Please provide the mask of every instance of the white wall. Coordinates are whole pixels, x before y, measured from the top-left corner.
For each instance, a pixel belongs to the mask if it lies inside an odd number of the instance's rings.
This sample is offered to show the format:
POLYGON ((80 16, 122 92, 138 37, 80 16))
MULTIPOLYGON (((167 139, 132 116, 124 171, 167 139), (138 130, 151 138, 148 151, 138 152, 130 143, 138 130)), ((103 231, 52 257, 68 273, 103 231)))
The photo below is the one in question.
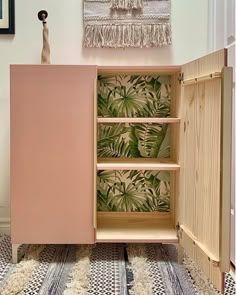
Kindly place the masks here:
POLYGON ((82 0, 42 0, 38 1, 26 0, 15 0, 16 8, 16 32, 15 36, 8 36, 0 35, 0 228, 1 226, 1 221, 7 222, 10 215, 10 202, 9 179, 10 172, 9 161, 9 64, 16 63, 24 63, 29 64, 40 63, 40 58, 42 43, 42 26, 37 17, 38 11, 44 9, 49 12, 48 23, 50 34, 51 57, 52 63, 69 64, 87 64, 110 65, 162 65, 181 64, 197 58, 207 53, 208 11, 208 0, 172 0, 172 15, 171 19, 173 35, 173 45, 168 47, 149 49, 82 49, 82 0))
POLYGON ((236 188, 236 173, 235 175, 236 159, 235 155, 236 147, 236 131, 235 124, 236 126, 235 117, 236 112, 235 93, 235 19, 236 11, 235 0, 229 0, 225 1, 221 0, 209 0, 209 39, 208 37, 209 45, 209 50, 214 51, 223 48, 223 47, 228 48, 228 66, 233 66, 233 87, 232 92, 233 96, 232 115, 232 161, 231 194, 231 256, 231 260, 235 266, 235 230, 236 232, 235 223, 235 206, 236 194, 235 196, 236 188))

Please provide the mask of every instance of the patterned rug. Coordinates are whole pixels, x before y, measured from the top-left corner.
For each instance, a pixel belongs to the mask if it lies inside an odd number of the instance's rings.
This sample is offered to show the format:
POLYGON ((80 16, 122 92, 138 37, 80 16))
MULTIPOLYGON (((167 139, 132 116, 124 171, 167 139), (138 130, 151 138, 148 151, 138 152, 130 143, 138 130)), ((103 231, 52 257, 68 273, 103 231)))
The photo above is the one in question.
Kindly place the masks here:
MULTIPOLYGON (((62 294, 67 295, 81 294, 104 295, 121 295, 182 294, 190 295, 193 294, 220 294, 215 291, 211 291, 202 293, 193 283, 191 278, 183 265, 176 263, 176 254, 175 247, 171 245, 153 244, 142 245, 142 244, 118 244, 74 245, 24 245, 19 250, 19 255, 22 256, 21 261, 16 265, 11 264, 11 248, 10 239, 7 235, 0 238, 0 295, 7 295, 26 294, 30 295, 37 294, 43 295, 50 294, 58 295, 62 294)), ((235 294, 235 285, 231 276, 227 274, 225 294, 235 294)))

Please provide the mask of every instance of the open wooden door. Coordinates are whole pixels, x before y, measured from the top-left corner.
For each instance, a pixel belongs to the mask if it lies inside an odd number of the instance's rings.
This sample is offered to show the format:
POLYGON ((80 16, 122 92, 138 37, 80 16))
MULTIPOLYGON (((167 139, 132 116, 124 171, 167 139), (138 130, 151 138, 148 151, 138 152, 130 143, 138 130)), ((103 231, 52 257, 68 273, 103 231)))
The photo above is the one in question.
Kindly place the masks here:
POLYGON ((39 243, 43 244, 56 243, 64 244, 95 243, 94 214, 93 210, 94 200, 94 118, 93 110, 94 106, 94 81, 97 77, 97 66, 55 65, 11 65, 11 76, 11 239, 13 244, 32 244, 39 243))
POLYGON ((181 245, 187 254, 207 276, 217 289, 223 290, 224 280, 223 272, 229 271, 230 207, 230 187, 231 147, 231 103, 232 73, 231 68, 226 67, 226 49, 214 53, 182 66, 182 72, 180 114, 181 119, 180 132, 180 170, 179 185, 178 218, 180 229, 179 236, 181 245))

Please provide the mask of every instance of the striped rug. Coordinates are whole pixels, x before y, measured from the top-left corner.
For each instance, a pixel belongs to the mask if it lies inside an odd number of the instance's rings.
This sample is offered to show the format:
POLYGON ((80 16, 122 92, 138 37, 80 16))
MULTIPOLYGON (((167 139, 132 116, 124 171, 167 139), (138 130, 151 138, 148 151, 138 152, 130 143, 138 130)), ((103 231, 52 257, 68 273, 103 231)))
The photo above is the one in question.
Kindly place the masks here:
MULTIPOLYGON (((171 245, 168 246, 160 244, 118 244, 74 245, 24 245, 19 250, 19 255, 23 257, 17 265, 11 264, 11 248, 10 239, 7 235, 0 238, 0 295, 32 294, 49 295, 73 295, 78 294, 85 295, 119 295, 184 294, 188 295, 195 294, 220 294, 213 290, 208 293, 201 293, 197 287, 193 285, 193 281, 186 270, 183 265, 176 264, 176 254, 175 247, 171 245)), ((225 295, 235 294, 232 277, 227 275, 225 295)))

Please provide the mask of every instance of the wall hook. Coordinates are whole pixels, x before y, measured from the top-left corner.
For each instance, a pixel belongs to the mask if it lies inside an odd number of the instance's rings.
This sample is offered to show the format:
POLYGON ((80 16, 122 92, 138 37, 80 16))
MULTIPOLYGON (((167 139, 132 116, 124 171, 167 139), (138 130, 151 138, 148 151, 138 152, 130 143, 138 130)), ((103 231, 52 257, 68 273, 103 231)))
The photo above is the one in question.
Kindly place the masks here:
POLYGON ((38 12, 38 18, 41 22, 42 20, 44 24, 45 22, 45 21, 48 16, 48 12, 46 10, 42 10, 38 12))

